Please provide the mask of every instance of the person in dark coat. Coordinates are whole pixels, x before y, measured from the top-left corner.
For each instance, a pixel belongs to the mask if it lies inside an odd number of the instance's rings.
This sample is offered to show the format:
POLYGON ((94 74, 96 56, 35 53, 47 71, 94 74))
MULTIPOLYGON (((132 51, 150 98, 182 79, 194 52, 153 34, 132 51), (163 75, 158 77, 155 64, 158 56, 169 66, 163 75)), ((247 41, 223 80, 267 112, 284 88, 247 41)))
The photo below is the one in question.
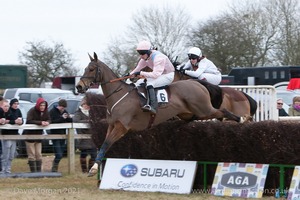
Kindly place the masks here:
MULTIPOLYGON (((80 151, 80 161, 81 169, 83 173, 87 173, 94 163, 97 155, 97 150, 92 140, 93 139, 80 139, 77 145, 77 147, 80 151), (90 158, 88 162, 87 161, 87 156, 89 156, 90 154, 90 158)), ((81 104, 78 109, 75 113, 73 118, 73 122, 84 123, 88 123, 89 121, 89 114, 90 106, 86 103, 86 98, 82 98, 81 104)), ((90 134, 88 129, 77 129, 77 133, 80 134, 90 134)))
MULTIPOLYGON (((3 150, 2 157, 2 169, 1 173, 11 173, 11 163, 14 158, 16 150, 16 140, 2 140, 2 146, 3 150)), ((18 109, 19 103, 18 99, 15 98, 10 101, 10 107, 7 113, 6 114, 6 120, 8 124, 17 125, 22 125, 23 123, 22 114, 19 108, 18 109)), ((3 129, 2 131, 2 135, 18 135, 18 129, 13 129, 15 130, 9 129, 3 129)))
POLYGON ((279 116, 289 116, 287 112, 283 109, 283 99, 279 98, 278 100, 277 98, 277 107, 279 116))
MULTIPOLYGON (((33 124, 40 125, 42 129, 36 130, 32 130, 28 129, 24 130, 23 134, 26 135, 42 135, 43 133, 43 128, 49 125, 51 122, 49 113, 47 109, 48 105, 47 101, 46 100, 42 98, 38 98, 35 106, 30 109, 27 114, 27 119, 26 124, 33 124)), ((30 169, 31 172, 41 172, 42 158, 42 141, 40 140, 27 140, 26 142, 25 140, 27 154, 28 156, 28 162, 30 169)))
MULTIPOLYGON (((72 122, 72 119, 66 109, 67 107, 67 101, 64 99, 60 99, 57 106, 53 107, 50 111, 51 122, 54 123, 65 123, 72 122)), ((59 163, 63 156, 63 154, 66 149, 66 140, 64 139, 52 139, 55 156, 52 166, 52 172, 57 172, 59 163)), ((66 134, 66 129, 52 129, 51 132, 51 134, 66 134)))

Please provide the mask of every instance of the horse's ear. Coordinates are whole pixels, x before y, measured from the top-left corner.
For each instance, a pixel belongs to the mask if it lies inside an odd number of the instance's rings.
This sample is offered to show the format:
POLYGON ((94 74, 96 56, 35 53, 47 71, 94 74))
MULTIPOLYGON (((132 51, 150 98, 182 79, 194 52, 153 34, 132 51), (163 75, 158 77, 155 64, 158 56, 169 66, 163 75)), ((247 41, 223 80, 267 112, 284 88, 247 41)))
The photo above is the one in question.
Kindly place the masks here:
POLYGON ((91 62, 93 59, 89 53, 88 54, 91 62))
POLYGON ((97 55, 94 51, 94 58, 96 62, 98 59, 97 55))

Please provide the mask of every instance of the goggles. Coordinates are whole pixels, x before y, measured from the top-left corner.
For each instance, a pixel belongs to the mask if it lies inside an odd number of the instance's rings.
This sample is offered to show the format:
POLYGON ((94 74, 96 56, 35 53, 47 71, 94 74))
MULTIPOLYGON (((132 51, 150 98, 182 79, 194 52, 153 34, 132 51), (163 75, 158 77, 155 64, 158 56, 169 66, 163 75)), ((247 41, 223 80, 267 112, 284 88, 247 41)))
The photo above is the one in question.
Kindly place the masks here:
POLYGON ((188 54, 188 56, 189 60, 194 59, 198 59, 199 57, 199 56, 192 54, 188 54))
POLYGON ((144 55, 148 53, 150 51, 148 50, 138 50, 136 51, 140 54, 138 55, 144 55))

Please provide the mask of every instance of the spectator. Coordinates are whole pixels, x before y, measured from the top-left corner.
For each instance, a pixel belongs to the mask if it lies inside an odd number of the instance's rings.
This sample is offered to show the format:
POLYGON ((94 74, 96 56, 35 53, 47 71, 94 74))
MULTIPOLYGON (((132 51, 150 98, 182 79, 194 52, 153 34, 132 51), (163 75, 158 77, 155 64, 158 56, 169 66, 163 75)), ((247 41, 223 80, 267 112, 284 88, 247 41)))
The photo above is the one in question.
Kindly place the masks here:
MULTIPOLYGON (((7 100, 2 98, 0 102, 0 125, 2 125, 6 124, 6 113, 8 112, 9 108, 9 104, 7 100)), ((0 160, 0 169, 2 174, 4 169, 3 167, 2 169, 2 158, 3 154, 2 156, 3 148, 4 146, 2 144, 4 141, 4 140, 0 143, 1 145, 0 160)))
POLYGON ((290 116, 300 116, 300 96, 295 96, 293 99, 292 105, 289 107, 288 114, 290 116))
MULTIPOLYGON (((58 105, 54 107, 50 110, 50 115, 52 123, 63 123, 72 122, 72 119, 66 109, 67 107, 67 102, 65 99, 61 99, 60 101, 59 99, 58 105)), ((64 139, 52 139, 55 156, 52 166, 52 172, 57 172, 59 163, 63 156, 63 154, 66 149, 66 140, 64 139)), ((66 129, 52 129, 51 132, 51 134, 66 134, 66 129)))
MULTIPOLYGON (((93 143, 92 139, 80 139, 77 146, 80 151, 80 160, 81 168, 83 173, 87 173, 94 163, 97 155, 97 150, 94 144, 93 143), (87 166, 87 156, 90 155, 90 158, 87 166)), ((89 113, 90 107, 87 103, 86 98, 82 98, 81 104, 78 109, 75 113, 73 118, 73 122, 86 123, 90 122, 89 121, 89 113)), ((80 134, 89 134, 89 130, 87 129, 77 129, 77 133, 80 134)))
MULTIPOLYGON (((30 109, 27 114, 27 119, 26 124, 34 124, 44 126, 39 130, 24 130, 23 134, 26 135, 41 135, 43 134, 43 130, 42 130, 44 127, 49 125, 51 121, 49 113, 47 109, 48 105, 47 101, 46 100, 42 98, 38 98, 35 106, 30 109)), ((25 140, 27 154, 28 156, 28 162, 30 169, 31 172, 41 172, 42 158, 42 145, 41 140, 27 140, 26 142, 25 140)))
MULTIPOLYGON (((11 173, 11 163, 14 158, 16 150, 16 141, 14 140, 2 140, 2 149, 3 147, 2 154, 2 169, 1 173, 11 173)), ((18 99, 15 98, 10 101, 10 107, 7 113, 6 114, 6 119, 7 123, 14 125, 14 124, 18 125, 22 125, 23 121, 22 118, 22 114, 19 108, 18 107, 19 104, 18 99)), ((12 129, 3 129, 2 131, 2 135, 18 135, 18 129, 10 130, 12 129)))
POLYGON ((279 98, 278 100, 277 98, 277 107, 279 116, 289 116, 283 108, 282 105, 283 107, 283 99, 279 98))

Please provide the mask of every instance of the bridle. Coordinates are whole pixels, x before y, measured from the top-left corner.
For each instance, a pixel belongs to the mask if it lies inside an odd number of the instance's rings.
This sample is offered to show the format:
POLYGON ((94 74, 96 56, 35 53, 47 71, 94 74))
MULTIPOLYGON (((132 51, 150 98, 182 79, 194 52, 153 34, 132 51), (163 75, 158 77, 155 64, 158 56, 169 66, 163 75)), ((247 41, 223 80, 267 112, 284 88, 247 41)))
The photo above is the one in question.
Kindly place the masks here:
POLYGON ((85 88, 89 88, 90 86, 90 85, 98 83, 102 84, 101 83, 97 81, 97 79, 100 73, 100 70, 99 65, 98 67, 96 63, 96 72, 94 76, 93 77, 91 76, 83 76, 79 79, 83 82, 85 88), (93 78, 93 80, 90 84, 89 86, 85 84, 85 82, 81 79, 91 79, 89 78, 93 78))
MULTIPOLYGON (((101 73, 101 69, 100 68, 97 64, 96 62, 96 71, 96 72, 94 76, 93 77, 91 76, 83 76, 79 79, 83 82, 85 88, 89 88, 91 85, 99 83, 97 84, 101 85, 104 85, 108 83, 113 83, 112 81, 108 81, 104 82, 97 81, 101 73), (85 82, 81 80, 85 78, 86 79, 94 78, 93 79, 93 80, 90 84, 89 86, 85 84, 85 82)), ((122 90, 121 86, 122 84, 121 82, 118 87, 108 95, 105 97, 106 99, 113 95, 113 94, 118 92, 122 90)), ((93 61, 95 62, 97 61, 93 61)))

